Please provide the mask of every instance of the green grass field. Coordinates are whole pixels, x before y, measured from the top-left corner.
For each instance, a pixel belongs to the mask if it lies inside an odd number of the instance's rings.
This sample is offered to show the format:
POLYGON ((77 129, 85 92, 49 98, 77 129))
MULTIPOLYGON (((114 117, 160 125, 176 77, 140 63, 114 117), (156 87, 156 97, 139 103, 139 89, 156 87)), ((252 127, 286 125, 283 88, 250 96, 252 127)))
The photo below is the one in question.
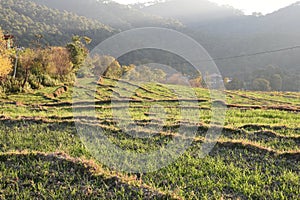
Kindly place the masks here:
MULTIPOLYGON (((72 107, 72 88, 57 99, 50 96, 57 88, 45 88, 30 94, 14 94, 1 97, 0 106, 0 199, 300 199, 300 93, 226 91, 226 117, 221 135, 212 151, 205 158, 201 158, 201 147, 205 139, 206 132, 210 127, 213 103, 208 90, 198 88, 194 90, 194 94, 184 86, 153 84, 138 85, 126 82, 116 84, 114 80, 105 79, 95 92, 97 118, 86 121, 86 126, 96 126, 101 128, 109 140, 123 149, 136 152, 147 152, 159 149, 176 137, 182 137, 177 133, 179 124, 183 123, 185 127, 197 130, 191 146, 173 163, 157 171, 143 174, 119 172, 105 165, 95 158, 82 142, 76 130, 72 107), (129 131, 147 138, 138 138, 127 135, 118 124, 113 112, 123 112, 126 108, 123 103, 110 103, 111 96, 121 99, 125 93, 131 93, 131 101, 128 106, 130 117, 139 127, 132 126, 129 131), (199 108, 199 119, 182 122, 181 113, 177 99, 179 94, 186 98, 196 96, 199 102, 192 102, 182 109, 191 113, 199 108), (158 132, 156 127, 162 127, 158 132)), ((88 110, 91 105, 87 103, 79 109, 88 110)), ((129 119, 120 118, 123 122, 129 119)))

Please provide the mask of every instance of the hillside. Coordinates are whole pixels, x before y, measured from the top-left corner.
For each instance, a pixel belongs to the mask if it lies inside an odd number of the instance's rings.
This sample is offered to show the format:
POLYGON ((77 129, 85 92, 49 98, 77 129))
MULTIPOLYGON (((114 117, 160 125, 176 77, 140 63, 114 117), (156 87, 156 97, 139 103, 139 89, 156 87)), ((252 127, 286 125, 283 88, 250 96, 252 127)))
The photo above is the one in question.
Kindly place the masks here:
MULTIPOLYGON (((300 45, 300 24, 299 17, 300 9, 299 2, 265 16, 246 16, 237 10, 215 4, 205 0, 200 1, 196 0, 183 1, 179 0, 172 0, 164 2, 158 2, 150 6, 138 6, 143 11, 148 13, 161 15, 167 17, 178 19, 184 23, 188 28, 185 32, 195 39, 206 48, 213 58, 233 57, 241 55, 273 50, 300 45)), ((255 56, 217 60, 216 63, 224 76, 238 77, 247 82, 247 77, 252 76, 252 73, 256 71, 271 65, 280 68, 283 74, 289 74, 290 78, 295 81, 299 78, 293 76, 299 76, 299 59, 300 48, 291 50, 255 56)), ((300 83, 297 82, 299 88, 300 83)))
MULTIPOLYGON (((92 48, 104 39, 119 31, 137 27, 154 26, 171 28, 187 34, 203 45, 213 58, 223 58, 229 57, 229 59, 216 59, 216 63, 224 77, 236 78, 246 83, 244 89, 251 89, 252 80, 257 77, 261 70, 271 66, 276 69, 273 73, 279 74, 283 79, 284 90, 293 91, 299 91, 300 79, 299 66, 300 60, 299 56, 300 48, 251 56, 240 56, 260 52, 265 52, 300 45, 300 23, 299 19, 300 7, 297 3, 265 16, 245 16, 240 11, 230 7, 220 6, 205 0, 193 0, 183 1, 179 0, 167 1, 156 1, 150 6, 135 5, 129 6, 120 5, 111 1, 100 1, 92 0, 88 1, 70 0, 37 0, 27 1, 23 0, 15 1, 9 1, 1 1, 1 15, 6 16, 0 19, 2 28, 16 35, 20 44, 28 46, 32 41, 36 39, 35 34, 40 34, 44 36, 41 42, 53 45, 64 44, 75 34, 86 35, 93 39, 92 48)), ((170 60, 178 61, 173 57, 161 53, 137 52, 119 60, 123 64, 142 63, 144 58, 153 61, 158 61, 163 64, 168 64, 170 60)), ((179 62, 175 67, 181 71, 190 71, 184 63, 179 62)))
POLYGON ((45 44, 56 45, 64 45, 71 39, 72 35, 84 35, 93 39, 93 44, 96 44, 114 33, 114 30, 110 27, 96 20, 92 20, 75 14, 64 11, 60 11, 39 5, 31 1, 23 0, 18 0, 16 1, 10 0, 0 1, 0 15, 3 16, 0 20, 1 28, 6 31, 15 35, 17 39, 17 44, 23 46, 27 46, 37 39, 35 35, 40 33, 43 37, 40 41, 45 44))
POLYGON ((155 26, 173 28, 177 29, 183 26, 178 20, 172 19, 165 19, 160 16, 147 14, 134 8, 116 3, 112 1, 98 0, 99 1, 93 0, 84 1, 78 0, 34 0, 36 3, 48 6, 48 7, 58 9, 62 11, 65 10, 79 15, 98 20, 113 27, 113 28, 123 30, 140 27, 147 27, 155 26))
POLYGON ((180 20, 182 22, 186 25, 190 26, 194 26, 194 25, 198 26, 201 24, 213 23, 215 21, 233 19, 243 15, 243 12, 228 6, 219 6, 215 3, 205 0, 184 0, 186 1, 178 0, 170 0, 172 1, 158 2, 153 4, 153 5, 141 7, 141 10, 144 12, 153 14, 167 18, 171 18, 180 20))

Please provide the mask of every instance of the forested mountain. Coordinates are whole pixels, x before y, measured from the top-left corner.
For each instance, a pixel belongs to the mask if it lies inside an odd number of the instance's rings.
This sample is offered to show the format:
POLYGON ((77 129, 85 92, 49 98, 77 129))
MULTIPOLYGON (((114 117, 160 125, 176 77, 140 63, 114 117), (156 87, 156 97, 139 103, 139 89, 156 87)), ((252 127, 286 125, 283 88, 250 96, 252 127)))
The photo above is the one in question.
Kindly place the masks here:
MULTIPOLYGON (((285 80, 295 82, 293 90, 300 88, 296 80, 300 80, 299 70, 300 66, 300 48, 283 51, 240 57, 238 56, 262 52, 266 52, 278 49, 300 45, 300 4, 296 3, 266 16, 248 16, 231 7, 221 6, 206 0, 172 0, 164 1, 158 0, 146 5, 141 4, 126 6, 111 1, 99 0, 89 0, 85 1, 77 0, 7 0, 0 1, 1 17, 0 22, 3 29, 15 34, 21 45, 28 45, 31 41, 36 40, 35 34, 43 34, 42 42, 53 45, 66 43, 75 34, 88 36, 93 39, 92 47, 116 32, 137 27, 147 27, 151 26, 171 28, 187 34, 204 46, 213 58, 235 57, 226 59, 217 59, 216 64, 224 76, 235 77, 246 82, 251 82, 264 67, 266 71, 273 69, 275 73, 285 76, 285 80)), ((122 64, 129 64, 143 58, 159 60, 164 58, 165 54, 142 51, 121 60, 122 64)), ((179 64, 176 68, 186 68, 187 66, 179 64)), ((172 56, 166 55, 169 60, 173 60, 172 56)), ((165 64, 170 63, 166 60, 165 64)))
POLYGON ((40 42, 44 44, 59 45, 64 45, 71 39, 72 35, 84 35, 93 38, 93 43, 96 44, 109 36, 113 34, 114 30, 110 27, 96 20, 89 19, 85 17, 76 15, 76 14, 64 11, 60 11, 43 6, 27 0, 0 0, 0 25, 2 29, 16 36, 18 45, 27 46, 37 39, 36 35, 40 35, 40 42))
MULTIPOLYGON (((189 30, 185 32, 190 35, 206 48, 213 58, 232 57, 242 55, 268 51, 300 45, 300 3, 296 3, 265 16, 247 16, 236 10, 229 7, 219 6, 206 0, 189 0, 185 1, 179 0, 169 0, 171 1, 157 2, 150 6, 136 6, 145 12, 171 18, 178 19, 184 23, 189 30)), ((228 59, 215 60, 217 64, 224 76, 235 76, 244 80, 252 77, 252 73, 258 73, 260 69, 265 68, 271 65, 275 68, 279 68, 282 74, 291 74, 293 80, 297 79, 295 74, 299 74, 300 62, 300 48, 290 50, 252 56, 228 59)))
POLYGON ((58 9, 63 11, 64 10, 75 13, 79 15, 98 20, 102 22, 111 26, 116 29, 123 30, 133 28, 149 26, 155 26, 173 28, 177 29, 182 27, 182 24, 178 20, 172 19, 164 19, 163 17, 156 15, 147 14, 139 10, 132 8, 132 7, 119 4, 112 1, 102 0, 50 0, 34 0, 36 3, 48 6, 48 7, 58 9))
MULTIPOLYGON (((299 4, 294 4, 268 15, 259 17, 251 16, 244 16, 238 19, 227 21, 226 22, 222 21, 214 23, 194 29, 195 32, 194 37, 204 45, 212 55, 214 57, 224 57, 268 51, 273 50, 300 45, 300 8, 299 4)), ((300 64, 299 52, 300 54, 300 49, 294 49, 290 51, 281 51, 279 52, 237 59, 221 60, 223 61, 217 63, 225 73, 231 73, 238 70, 242 72, 251 71, 270 65, 279 66, 282 70, 299 71, 300 64)))

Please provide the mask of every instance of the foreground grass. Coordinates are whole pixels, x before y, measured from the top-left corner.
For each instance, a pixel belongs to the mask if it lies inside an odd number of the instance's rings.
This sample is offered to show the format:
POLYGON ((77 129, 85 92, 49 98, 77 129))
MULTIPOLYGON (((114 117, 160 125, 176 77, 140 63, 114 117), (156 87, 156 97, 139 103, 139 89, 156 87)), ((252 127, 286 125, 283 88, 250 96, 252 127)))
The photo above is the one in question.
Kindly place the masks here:
MULTIPOLYGON (((203 158, 198 157, 201 150, 201 141, 195 141, 188 151, 183 155, 173 164, 157 172, 143 174, 141 177, 144 184, 148 185, 154 190, 161 190, 174 195, 188 199, 197 198, 201 199, 206 198, 210 199, 229 198, 238 198, 245 199, 249 198, 288 199, 296 199, 299 194, 300 183, 299 180, 300 175, 299 170, 299 156, 294 158, 290 156, 275 154, 259 146, 245 146, 236 144, 232 142, 230 145, 218 144, 211 153, 209 157, 203 158)), ((69 126, 64 123, 37 124, 33 122, 15 122, 9 121, 10 126, 6 126, 2 121, 1 134, 1 150, 3 153, 21 151, 65 152, 73 157, 88 158, 93 158, 81 143, 73 126, 69 126)), ((31 172, 33 166, 37 165, 34 156, 25 157, 21 159, 12 157, 12 160, 2 159, 2 163, 3 173, 1 175, 7 179, 13 179, 13 174, 17 174, 21 181, 29 181, 22 178, 28 173, 37 175, 36 184, 42 184, 41 188, 46 196, 51 185, 43 185, 45 182, 43 178, 38 178, 49 171, 48 167, 40 169, 42 171, 36 172, 31 172), (20 177, 18 170, 22 167, 24 174, 20 177), (17 168, 8 170, 9 167, 8 162, 17 168)), ((163 134, 152 138, 145 143, 145 140, 131 138, 122 133, 116 134, 112 132, 106 132, 107 136, 110 136, 111 141, 118 142, 118 145, 124 149, 140 152, 147 152, 159 147, 167 139, 163 134)), ((104 189, 97 189, 103 182, 93 182, 73 183, 76 191, 87 185, 110 197, 104 189)), ((76 178, 74 173, 62 172, 66 174, 65 179, 58 179, 65 184, 70 184, 68 181, 76 178)), ((66 165, 62 165, 58 167, 62 170, 70 170, 70 166, 66 165)), ((66 193, 58 190, 58 196, 62 197, 73 192, 66 193)), ((38 193, 22 193, 15 193, 15 195, 35 195, 38 193)), ((31 186, 27 184, 28 188, 23 189, 22 191, 31 191, 31 186)), ((5 189, 5 194, 10 196, 12 191, 5 189)), ((49 166, 49 163, 43 163, 44 161, 37 166, 49 166)), ((130 198, 135 196, 131 194, 127 196, 121 198, 130 198)), ((84 173, 80 170, 78 175, 84 176, 84 173)), ((53 168, 53 172, 59 168, 53 168)), ((108 171, 109 169, 103 168, 108 171)))
MULTIPOLYGON (((140 152, 147 152, 159 149, 176 137, 180 137, 177 132, 182 119, 179 104, 175 97, 174 89, 187 99, 196 95, 199 100, 182 109, 189 111, 199 109, 199 118, 182 122, 186 129, 196 130, 192 146, 172 164, 156 172, 141 174, 116 173, 95 159, 81 141, 74 125, 71 100, 72 89, 58 98, 47 97, 57 88, 48 88, 29 94, 10 95, 0 100, 0 181, 0 199, 109 199, 170 199, 175 198, 194 199, 297 199, 300 195, 300 127, 299 107, 300 102, 298 93, 265 93, 243 92, 228 92, 226 103, 229 107, 226 114, 225 125, 220 138, 209 156, 202 158, 201 153, 202 144, 207 130, 210 126, 211 107, 212 103, 209 98, 209 92, 204 89, 195 89, 193 94, 186 87, 156 84, 147 84, 136 89, 137 84, 122 82, 116 89, 114 80, 106 79, 94 95, 97 101, 96 109, 98 120, 84 122, 89 126, 101 128, 110 141, 127 151, 140 152), (129 104, 129 117, 121 116, 120 120, 134 119, 128 124, 136 124, 127 130, 138 135, 148 136, 145 138, 135 138, 128 135, 119 126, 112 112, 126 112, 126 107, 122 104, 110 104, 109 100, 113 94, 120 98, 125 91, 131 93, 134 101, 129 104), (92 159, 92 164, 83 161, 92 159), (281 110, 282 106, 289 109, 281 110), (59 154, 52 152, 64 152, 59 154)), ((82 110, 89 110, 91 105, 85 105, 82 110)))
POLYGON ((0 188, 0 198, 3 199, 144 199, 167 199, 172 197, 153 190, 141 185, 135 185, 127 183, 119 177, 108 174, 103 171, 99 171, 99 168, 93 168, 92 163, 85 163, 62 154, 25 153, 9 153, 5 154, 0 154, 0 175, 1 179, 0 188))

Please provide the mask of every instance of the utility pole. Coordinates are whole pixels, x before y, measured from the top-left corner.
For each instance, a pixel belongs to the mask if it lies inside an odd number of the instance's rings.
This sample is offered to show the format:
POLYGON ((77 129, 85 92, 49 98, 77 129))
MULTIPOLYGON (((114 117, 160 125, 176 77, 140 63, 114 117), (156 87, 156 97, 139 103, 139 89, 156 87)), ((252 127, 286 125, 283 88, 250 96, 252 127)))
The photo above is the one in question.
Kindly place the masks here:
POLYGON ((24 48, 16 48, 16 59, 14 69, 13 78, 15 79, 16 78, 17 68, 18 63, 19 51, 20 51, 24 48))

